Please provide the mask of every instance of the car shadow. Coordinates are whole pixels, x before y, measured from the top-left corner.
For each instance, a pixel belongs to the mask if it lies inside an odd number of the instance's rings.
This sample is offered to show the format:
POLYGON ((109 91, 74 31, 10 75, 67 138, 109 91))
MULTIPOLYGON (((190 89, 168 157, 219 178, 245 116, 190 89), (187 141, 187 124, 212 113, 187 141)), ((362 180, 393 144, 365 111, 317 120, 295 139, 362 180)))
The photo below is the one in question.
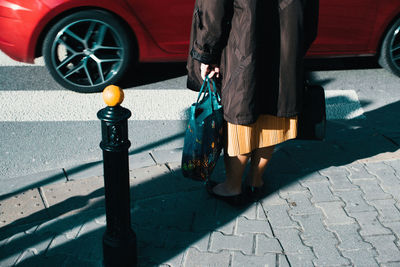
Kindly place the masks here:
MULTIPOLYGON (((185 77, 187 73, 186 66, 186 62, 168 62, 164 63, 142 63, 136 64, 129 68, 127 72, 121 80, 115 83, 123 88, 131 88, 135 87, 146 88, 150 88, 154 89, 154 83, 159 83, 157 89, 165 87, 182 88, 186 88, 186 81, 185 77), (177 78, 179 79, 171 84, 160 83, 177 78)), ((2 77, 0 90, 15 91, 27 90, 27 85, 29 83, 28 90, 68 90, 63 87, 54 81, 44 66, 22 66, 6 67, 0 66, 0 77, 2 77), (16 80, 14 77, 20 77, 16 80)), ((376 57, 358 57, 354 58, 310 59, 305 60, 305 67, 311 71, 336 70, 340 70, 382 68, 378 65, 376 57)))
MULTIPOLYGON (((135 65, 130 68, 118 84, 120 86, 123 88, 127 88, 138 87, 149 85, 184 76, 187 74, 186 66, 186 62, 168 62, 164 63, 140 63, 135 65)), ((187 84, 180 84, 180 89, 187 84)), ((160 86, 164 86, 161 83, 160 86)))
POLYGON ((317 58, 307 58, 305 61, 305 68, 310 71, 322 71, 343 70, 347 70, 370 69, 377 69, 382 68, 378 63, 378 59, 374 56, 366 56, 364 57, 354 57, 332 58, 325 58, 321 59, 317 58))

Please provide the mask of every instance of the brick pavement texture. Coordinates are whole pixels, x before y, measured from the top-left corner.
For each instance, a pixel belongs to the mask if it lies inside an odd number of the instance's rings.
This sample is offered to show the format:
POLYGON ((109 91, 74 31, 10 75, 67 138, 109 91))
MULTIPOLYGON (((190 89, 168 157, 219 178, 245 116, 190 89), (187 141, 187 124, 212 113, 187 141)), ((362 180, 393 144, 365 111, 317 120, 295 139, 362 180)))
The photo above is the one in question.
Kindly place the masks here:
MULTIPOLYGON (((400 266, 400 168, 400 159, 382 162, 355 162, 347 165, 331 167, 300 174, 283 172, 279 175, 287 180, 276 190, 270 192, 261 200, 242 209, 234 208, 207 195, 202 184, 181 177, 179 163, 165 163, 131 170, 131 203, 132 227, 136 233, 138 242, 139 266, 341 266, 400 266)), ((106 224, 102 183, 102 177, 92 177, 43 186, 12 196, 0 198, 0 266, 102 266, 102 238, 106 224)), ((224 177, 224 172, 221 161, 215 171, 215 177, 224 177)))

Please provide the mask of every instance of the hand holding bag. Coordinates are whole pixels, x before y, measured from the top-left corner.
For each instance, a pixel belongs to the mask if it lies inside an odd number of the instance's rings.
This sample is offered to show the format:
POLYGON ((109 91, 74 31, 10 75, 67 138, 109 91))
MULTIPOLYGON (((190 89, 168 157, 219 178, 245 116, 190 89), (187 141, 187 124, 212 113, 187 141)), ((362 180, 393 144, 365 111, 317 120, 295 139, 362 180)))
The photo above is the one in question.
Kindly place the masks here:
POLYGON ((207 76, 201 88, 196 102, 191 105, 189 122, 185 133, 183 153, 182 156, 182 171, 184 176, 199 181, 207 181, 211 174, 220 156, 223 145, 223 112, 219 94, 214 81, 207 76))

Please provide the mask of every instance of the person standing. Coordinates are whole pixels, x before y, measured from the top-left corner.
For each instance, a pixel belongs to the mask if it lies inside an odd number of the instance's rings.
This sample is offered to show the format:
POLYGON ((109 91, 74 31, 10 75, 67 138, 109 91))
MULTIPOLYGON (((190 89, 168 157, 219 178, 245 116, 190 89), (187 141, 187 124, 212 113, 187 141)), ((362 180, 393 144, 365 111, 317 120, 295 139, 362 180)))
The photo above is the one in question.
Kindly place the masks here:
POLYGON ((260 196, 264 185, 262 176, 277 144, 296 137, 297 133, 297 117, 302 108, 304 79, 303 58, 317 35, 319 0, 196 0, 194 10, 187 67, 188 72, 187 87, 198 92, 205 77, 214 78, 219 86, 226 123, 225 131, 224 160, 226 171, 226 180, 220 184, 210 181, 207 186, 208 192, 215 197, 234 205, 242 202, 244 194, 256 201, 260 196), (245 184, 242 188, 243 173, 250 159, 250 174, 245 179, 245 184))

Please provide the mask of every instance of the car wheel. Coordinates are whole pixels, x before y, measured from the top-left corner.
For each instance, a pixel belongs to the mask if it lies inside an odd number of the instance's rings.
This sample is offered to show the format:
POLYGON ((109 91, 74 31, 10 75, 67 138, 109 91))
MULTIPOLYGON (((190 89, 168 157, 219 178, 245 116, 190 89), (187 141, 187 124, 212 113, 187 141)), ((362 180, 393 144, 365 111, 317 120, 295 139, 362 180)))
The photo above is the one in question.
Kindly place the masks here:
POLYGON ((383 41, 379 61, 380 65, 384 68, 390 71, 396 75, 400 77, 400 19, 398 19, 389 30, 386 35, 383 41))
POLYGON ((126 71, 130 63, 132 52, 132 43, 129 35, 125 28, 114 15, 104 11, 98 10, 87 10, 74 13, 62 19, 53 26, 45 37, 43 45, 43 54, 46 66, 55 80, 64 87, 74 91, 88 93, 101 91, 108 85, 117 82, 123 75, 126 71))

